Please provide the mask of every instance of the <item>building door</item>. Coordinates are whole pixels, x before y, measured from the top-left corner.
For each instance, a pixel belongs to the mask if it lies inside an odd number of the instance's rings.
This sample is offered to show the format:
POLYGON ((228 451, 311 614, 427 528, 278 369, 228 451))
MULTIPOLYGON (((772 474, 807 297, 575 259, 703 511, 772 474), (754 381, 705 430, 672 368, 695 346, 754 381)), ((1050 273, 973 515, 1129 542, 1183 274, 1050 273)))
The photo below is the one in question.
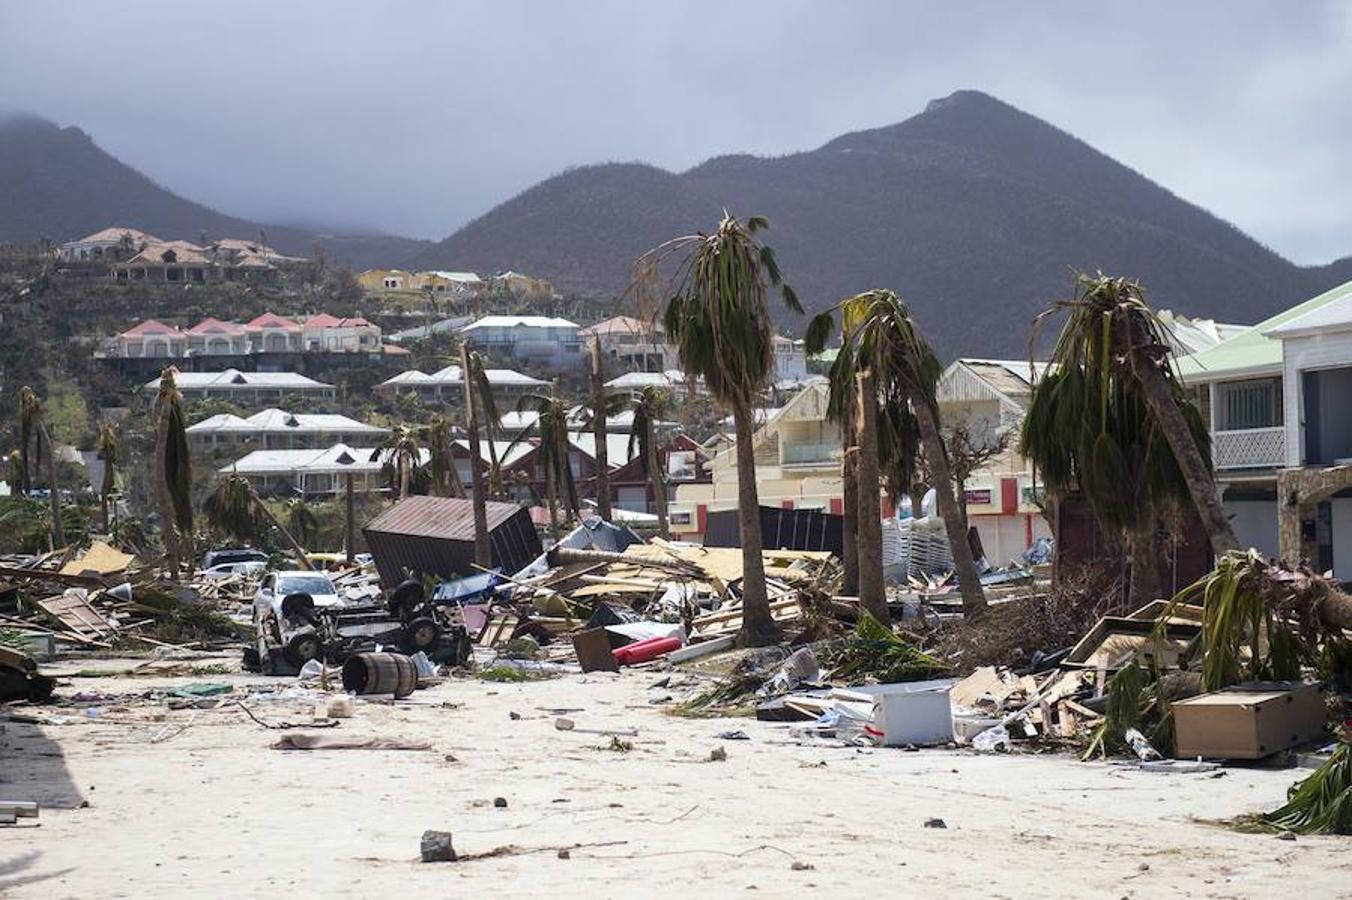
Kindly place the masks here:
POLYGON ((1320 405, 1320 373, 1316 371, 1306 371, 1302 375, 1304 431, 1304 464, 1309 465, 1323 464, 1320 405))

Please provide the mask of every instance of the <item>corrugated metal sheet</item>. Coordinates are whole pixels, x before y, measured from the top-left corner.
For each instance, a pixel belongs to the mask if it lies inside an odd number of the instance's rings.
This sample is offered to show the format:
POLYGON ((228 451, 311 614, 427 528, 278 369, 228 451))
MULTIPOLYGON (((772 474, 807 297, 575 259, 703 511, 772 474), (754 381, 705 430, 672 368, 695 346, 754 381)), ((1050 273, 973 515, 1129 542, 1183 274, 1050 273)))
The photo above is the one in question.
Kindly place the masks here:
MULTIPOLYGON (((759 510, 763 549, 769 549, 830 551, 839 558, 843 552, 843 517, 811 509, 789 509, 761 506, 759 510)), ((741 547, 741 541, 738 509, 708 512, 704 544, 708 547, 741 547)))
MULTIPOLYGON (((397 503, 366 526, 365 530, 413 536, 426 536, 446 539, 474 541, 473 506, 471 500, 428 496, 411 496, 397 503)), ((490 501, 486 503, 488 526, 490 530, 511 518, 520 508, 515 504, 490 501)))
MULTIPOLYGON (((417 572, 447 578, 474 574, 474 531, 472 501, 457 498, 407 497, 366 526, 363 532, 384 586, 397 585, 409 573, 417 572)), ((542 546, 527 509, 508 503, 489 502, 487 507, 493 563, 510 573, 528 564, 542 552, 542 546)))

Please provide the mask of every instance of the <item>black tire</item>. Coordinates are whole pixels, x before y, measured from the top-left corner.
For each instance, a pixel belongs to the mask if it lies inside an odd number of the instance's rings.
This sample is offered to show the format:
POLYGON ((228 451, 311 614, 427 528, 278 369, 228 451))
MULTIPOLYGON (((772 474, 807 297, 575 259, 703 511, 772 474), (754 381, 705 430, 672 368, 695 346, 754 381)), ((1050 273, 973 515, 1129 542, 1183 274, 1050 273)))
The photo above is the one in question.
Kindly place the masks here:
POLYGON ((398 585, 390 595, 387 601, 387 605, 392 615, 401 616, 422 604, 425 598, 425 592, 421 583, 410 578, 398 585))
POLYGON ((403 650, 410 654, 421 651, 431 655, 439 644, 441 636, 441 629, 433 619, 425 617, 420 617, 410 622, 404 627, 400 643, 403 650))
POLYGON ((259 651, 257 647, 250 646, 243 649, 242 660, 242 668, 247 671, 252 672, 260 672, 262 667, 261 658, 259 651))
POLYGON ((319 634, 311 630, 306 630, 292 636, 288 641, 284 651, 287 661, 298 668, 303 667, 306 662, 320 657, 322 650, 322 644, 319 634))
POLYGON ((296 593, 284 596, 281 606, 281 612, 284 619, 298 618, 304 621, 313 623, 315 616, 315 605, 311 595, 304 593, 296 593))

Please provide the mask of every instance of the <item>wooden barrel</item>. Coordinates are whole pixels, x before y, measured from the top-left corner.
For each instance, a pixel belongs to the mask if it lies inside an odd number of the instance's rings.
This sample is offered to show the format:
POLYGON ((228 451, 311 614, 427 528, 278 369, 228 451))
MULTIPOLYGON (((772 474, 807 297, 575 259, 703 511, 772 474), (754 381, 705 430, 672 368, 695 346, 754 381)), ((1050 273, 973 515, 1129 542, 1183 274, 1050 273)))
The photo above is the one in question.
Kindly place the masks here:
POLYGON ((415 665, 409 657, 402 654, 383 652, 354 653, 344 664, 342 670, 342 682, 345 690, 359 694, 392 694, 397 698, 407 697, 416 689, 417 673, 415 665))

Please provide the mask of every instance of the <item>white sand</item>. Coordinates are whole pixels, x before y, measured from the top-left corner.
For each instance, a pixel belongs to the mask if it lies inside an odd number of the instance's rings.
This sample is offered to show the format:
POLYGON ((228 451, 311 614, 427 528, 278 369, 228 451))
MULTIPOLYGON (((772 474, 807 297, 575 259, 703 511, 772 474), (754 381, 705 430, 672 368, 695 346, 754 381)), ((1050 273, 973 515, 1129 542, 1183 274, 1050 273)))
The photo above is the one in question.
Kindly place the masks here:
MULTIPOLYGON (((155 704, 104 709, 102 718, 39 727, 11 724, 0 738, 0 798, 42 800, 40 827, 0 827, 0 895, 49 899, 72 897, 516 897, 787 896, 825 889, 833 896, 1123 897, 1329 895, 1348 892, 1347 840, 1244 835, 1202 821, 1273 807, 1300 772, 1229 768, 1224 776, 1147 774, 1055 756, 977 756, 969 752, 869 750, 791 744, 785 726, 746 720, 672 719, 648 703, 656 673, 636 674, 576 676, 519 686, 460 680, 415 694, 415 702, 394 706, 360 703, 355 717, 321 735, 430 738, 435 752, 271 750, 275 738, 236 709, 201 711, 191 728, 159 743, 150 743, 194 715, 155 704), (440 864, 417 862, 420 833, 428 828, 452 831, 457 852, 472 855, 510 844, 525 848, 616 842, 613 846, 574 849, 566 861, 554 851, 440 864), (632 752, 604 750, 607 738, 554 729, 557 707, 573 707, 577 728, 638 726, 632 752), (715 734, 739 727, 753 740, 720 742, 715 734), (930 816, 945 819, 944 830, 921 827, 930 816), (704 761, 721 744, 726 762, 704 761)), ((82 679, 59 691, 129 692, 205 680, 278 684, 278 679, 209 676, 196 679, 82 679)), ((254 707, 266 719, 305 718, 309 705, 276 703, 254 707)))

